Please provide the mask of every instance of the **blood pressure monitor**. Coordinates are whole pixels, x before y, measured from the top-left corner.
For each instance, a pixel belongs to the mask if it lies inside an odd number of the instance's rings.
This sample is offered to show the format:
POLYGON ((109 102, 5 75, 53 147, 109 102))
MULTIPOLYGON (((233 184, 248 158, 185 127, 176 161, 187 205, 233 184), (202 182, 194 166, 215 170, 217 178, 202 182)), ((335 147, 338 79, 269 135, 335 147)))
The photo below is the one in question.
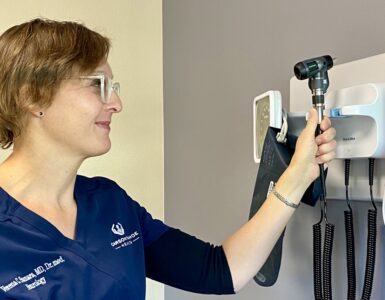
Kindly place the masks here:
POLYGON ((271 127, 280 129, 282 126, 282 99, 280 91, 269 91, 254 98, 253 107, 253 123, 254 145, 254 162, 259 163, 261 158, 264 141, 268 127, 271 127))

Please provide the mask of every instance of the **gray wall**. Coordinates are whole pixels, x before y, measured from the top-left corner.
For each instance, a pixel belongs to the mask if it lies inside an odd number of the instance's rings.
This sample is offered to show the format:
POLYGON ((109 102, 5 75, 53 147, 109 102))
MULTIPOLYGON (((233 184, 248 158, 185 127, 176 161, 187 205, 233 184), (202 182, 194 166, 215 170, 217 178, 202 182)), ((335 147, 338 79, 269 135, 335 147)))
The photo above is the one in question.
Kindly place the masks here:
MULTIPOLYGON (((205 240, 218 244, 243 223, 247 220, 258 166, 253 162, 252 145, 252 101, 255 96, 270 89, 278 89, 283 93, 284 107, 289 108, 289 80, 293 75, 292 67, 298 60, 329 53, 338 59, 338 64, 385 52, 385 2, 356 0, 316 1, 191 0, 163 0, 164 81, 165 157, 165 219, 168 224, 178 227, 205 240)), ((289 226, 286 234, 281 272, 277 284, 270 288, 262 288, 251 281, 237 296, 202 296, 166 287, 166 300, 195 299, 311 299, 313 294, 311 225, 319 219, 319 210, 302 205, 296 213, 289 226)), ((345 253, 343 226, 343 210, 347 207, 343 202, 331 201, 329 219, 337 225, 333 262, 334 299, 346 299, 345 253)), ((366 243, 366 219, 367 203, 355 202, 354 207, 356 221, 357 267, 357 282, 359 295, 362 288, 366 243)), ((383 259, 385 234, 382 225, 379 229, 378 254, 373 299, 385 299, 385 288, 379 283, 385 271, 385 263, 383 259)))

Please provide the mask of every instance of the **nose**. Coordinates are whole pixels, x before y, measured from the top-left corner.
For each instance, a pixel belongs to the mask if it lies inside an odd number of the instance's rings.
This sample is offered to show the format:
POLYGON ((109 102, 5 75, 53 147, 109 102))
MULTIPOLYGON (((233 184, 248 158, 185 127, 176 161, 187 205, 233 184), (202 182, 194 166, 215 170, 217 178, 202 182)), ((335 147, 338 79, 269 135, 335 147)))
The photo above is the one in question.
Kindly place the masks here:
POLYGON ((121 112, 123 108, 121 99, 119 95, 114 91, 113 91, 111 95, 110 101, 107 104, 106 102, 106 106, 107 110, 111 110, 112 112, 117 113, 121 112))

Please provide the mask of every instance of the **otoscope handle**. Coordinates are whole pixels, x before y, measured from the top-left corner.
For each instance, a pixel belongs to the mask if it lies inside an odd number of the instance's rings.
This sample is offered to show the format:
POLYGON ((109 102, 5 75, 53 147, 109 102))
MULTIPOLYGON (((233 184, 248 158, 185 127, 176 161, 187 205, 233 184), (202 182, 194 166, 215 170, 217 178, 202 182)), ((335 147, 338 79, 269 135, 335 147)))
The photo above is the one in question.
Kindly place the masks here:
MULTIPOLYGON (((316 132, 315 135, 317 136, 321 134, 322 134, 323 131, 321 129, 320 124, 323 118, 323 114, 324 106, 323 104, 321 105, 315 105, 318 115, 318 124, 316 128, 316 132)), ((324 165, 322 164, 319 166, 320 170, 320 178, 322 189, 321 201, 322 199, 323 201, 326 197, 326 191, 325 174, 324 165)), ((324 204, 324 216, 326 219, 326 201, 324 204)))
MULTIPOLYGON (((323 113, 325 108, 324 101, 324 95, 322 92, 316 91, 315 90, 316 94, 313 94, 312 97, 313 107, 317 110, 318 118, 318 124, 320 124, 323 118, 323 113)), ((317 135, 321 134, 322 132, 319 126, 320 125, 318 125, 316 133, 317 133, 317 135)))

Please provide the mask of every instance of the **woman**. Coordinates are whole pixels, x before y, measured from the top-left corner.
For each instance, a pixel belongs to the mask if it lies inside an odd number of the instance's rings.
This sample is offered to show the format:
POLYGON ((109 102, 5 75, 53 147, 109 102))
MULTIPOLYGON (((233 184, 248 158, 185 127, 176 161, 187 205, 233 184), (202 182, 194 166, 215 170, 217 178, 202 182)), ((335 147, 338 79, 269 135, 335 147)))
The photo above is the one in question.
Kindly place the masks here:
POLYGON ((319 174, 318 164, 328 162, 334 157, 335 131, 326 117, 321 124, 324 133, 314 139, 317 117, 315 110, 310 111, 308 123, 298 140, 296 150, 290 165, 275 185, 276 194, 271 193, 256 215, 218 247, 212 246, 152 218, 148 212, 132 199, 114 182, 105 178, 87 178, 76 174, 84 159, 106 153, 111 145, 109 136, 111 117, 122 110, 118 83, 114 82, 112 71, 107 61, 110 44, 108 39, 78 23, 36 19, 7 30, 0 38, 0 143, 3 148, 13 147, 13 152, 0 166, 0 296, 15 299, 145 299, 145 276, 176 287, 200 293, 231 294, 241 289, 259 270, 295 210, 292 206, 298 203, 306 189, 319 174), (293 205, 279 201, 278 193, 293 205))

